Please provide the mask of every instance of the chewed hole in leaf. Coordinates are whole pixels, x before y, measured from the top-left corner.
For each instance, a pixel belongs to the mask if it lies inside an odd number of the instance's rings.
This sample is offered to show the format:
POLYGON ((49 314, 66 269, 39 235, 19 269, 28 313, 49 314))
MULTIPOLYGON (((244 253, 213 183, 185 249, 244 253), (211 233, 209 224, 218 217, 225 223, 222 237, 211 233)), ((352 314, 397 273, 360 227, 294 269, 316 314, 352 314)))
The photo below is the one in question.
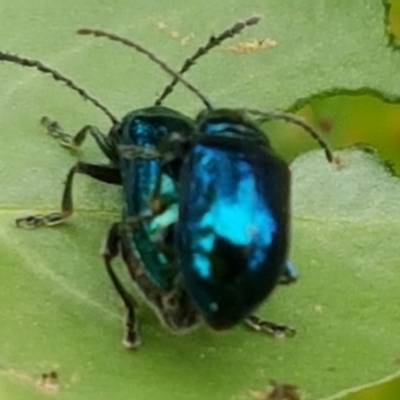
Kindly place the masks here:
POLYGON ((391 40, 392 44, 397 48, 400 44, 400 0, 383 0, 385 4, 386 20, 386 24, 387 24, 386 28, 391 40))

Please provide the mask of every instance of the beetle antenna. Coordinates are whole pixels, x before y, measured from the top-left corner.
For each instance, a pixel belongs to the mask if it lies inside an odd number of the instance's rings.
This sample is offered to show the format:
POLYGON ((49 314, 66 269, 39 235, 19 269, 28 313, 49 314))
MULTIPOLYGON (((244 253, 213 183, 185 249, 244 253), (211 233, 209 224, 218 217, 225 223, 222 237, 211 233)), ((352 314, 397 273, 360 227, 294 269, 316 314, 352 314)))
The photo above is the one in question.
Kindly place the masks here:
MULTIPOLYGON (((246 20, 237 22, 231 27, 225 30, 217 36, 211 36, 208 41, 205 45, 200 47, 191 57, 186 59, 184 63, 179 72, 182 75, 187 71, 195 64, 197 60, 208 53, 209 51, 218 46, 226 39, 232 38, 240 33, 247 27, 255 25, 262 19, 258 16, 252 16, 246 20)), ((155 105, 161 105, 163 100, 170 94, 173 92, 174 88, 178 82, 178 81, 175 77, 164 89, 162 93, 155 102, 155 105)))
POLYGON ((332 151, 328 144, 314 128, 308 123, 303 119, 294 115, 278 111, 266 112, 254 109, 244 109, 243 111, 262 117, 261 121, 265 120, 278 119, 283 120, 301 127, 310 134, 312 138, 316 140, 321 148, 324 150, 326 157, 329 162, 334 162, 334 157, 332 151))
POLYGON ((93 105, 101 110, 106 114, 113 124, 118 123, 118 119, 111 113, 107 107, 100 103, 97 99, 93 97, 87 92, 83 89, 75 84, 72 80, 66 77, 57 71, 53 69, 48 67, 41 62, 36 60, 21 57, 17 55, 1 52, 0 53, 0 61, 3 61, 15 63, 25 67, 29 67, 36 68, 38 71, 52 75, 54 80, 64 82, 66 86, 78 93, 83 99, 90 101, 93 105))
POLYGON ((146 55, 154 62, 158 64, 161 68, 175 79, 179 81, 184 85, 191 91, 199 97, 206 107, 207 109, 211 110, 212 108, 211 104, 207 98, 196 88, 179 75, 178 73, 173 70, 163 61, 159 59, 156 55, 137 43, 127 39, 117 36, 117 35, 100 30, 92 29, 80 29, 76 32, 81 35, 93 35, 96 37, 104 37, 109 39, 113 41, 119 42, 127 46, 132 47, 141 53, 146 55))

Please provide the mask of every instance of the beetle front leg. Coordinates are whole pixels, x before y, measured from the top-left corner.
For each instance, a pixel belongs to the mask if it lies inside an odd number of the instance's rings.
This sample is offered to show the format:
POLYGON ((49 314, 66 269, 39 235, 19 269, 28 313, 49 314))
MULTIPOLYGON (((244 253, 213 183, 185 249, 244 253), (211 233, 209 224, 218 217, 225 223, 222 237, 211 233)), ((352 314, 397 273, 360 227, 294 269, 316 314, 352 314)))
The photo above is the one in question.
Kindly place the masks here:
POLYGON ((119 255, 120 241, 120 224, 115 222, 109 230, 107 235, 102 253, 107 272, 116 290, 123 302, 127 311, 125 323, 125 329, 126 329, 123 341, 124 346, 130 349, 138 347, 141 343, 140 337, 138 331, 138 323, 135 309, 136 305, 134 300, 116 275, 112 266, 112 260, 119 255))
POLYGON ((61 212, 55 212, 47 214, 39 214, 16 219, 16 224, 18 227, 29 228, 34 228, 45 225, 46 226, 51 226, 61 224, 72 215, 74 210, 73 205, 72 188, 74 175, 77 173, 85 174, 97 180, 107 183, 121 185, 121 176, 119 170, 106 165, 99 165, 82 162, 77 162, 70 170, 67 176, 62 199, 61 212))
POLYGON ((60 145, 72 149, 76 149, 80 147, 85 140, 88 134, 92 136, 99 147, 106 156, 110 158, 112 153, 112 147, 107 136, 102 133, 97 127, 91 125, 87 125, 78 131, 75 135, 65 132, 58 122, 50 119, 44 115, 40 121, 43 126, 47 129, 48 133, 54 137, 59 140, 60 145))
POLYGON ((296 334, 296 330, 294 328, 284 325, 275 323, 270 321, 264 320, 254 315, 252 315, 245 319, 244 324, 249 328, 257 332, 263 332, 275 337, 292 337, 296 334))

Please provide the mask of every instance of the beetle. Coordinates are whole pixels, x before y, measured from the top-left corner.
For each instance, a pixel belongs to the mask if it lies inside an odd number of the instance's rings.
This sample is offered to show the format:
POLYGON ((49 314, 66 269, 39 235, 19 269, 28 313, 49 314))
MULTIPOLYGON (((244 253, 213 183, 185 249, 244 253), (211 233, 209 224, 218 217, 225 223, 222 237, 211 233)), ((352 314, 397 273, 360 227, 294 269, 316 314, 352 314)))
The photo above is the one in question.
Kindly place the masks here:
MULTIPOLYGON (((182 271, 185 287, 201 311, 208 325, 216 329, 227 329, 248 318, 259 304, 270 294, 284 273, 289 243, 289 229, 290 175, 288 165, 274 153, 267 138, 255 123, 237 111, 226 109, 217 109, 200 115, 197 122, 202 136, 197 139, 190 138, 190 149, 182 151, 175 143, 170 153, 164 153, 169 163, 181 166, 171 175, 178 182, 179 214, 175 230, 175 244, 179 267, 182 271)), ((188 149, 187 139, 175 135, 173 140, 188 149)), ((277 327, 264 321, 260 325, 273 329, 277 327)), ((166 170, 172 169, 165 163, 166 170)), ((259 322, 251 317, 254 323, 259 322)))
MULTIPOLYGON (((318 142, 324 150, 329 162, 333 162, 334 158, 328 146, 309 125, 291 115, 277 112, 268 113, 253 109, 214 109, 209 107, 195 120, 201 135, 184 137, 174 131, 158 150, 166 173, 170 175, 177 185, 179 212, 174 233, 176 263, 183 276, 183 284, 198 307, 208 324, 215 329, 227 329, 243 321, 256 330, 264 330, 271 333, 294 333, 293 329, 257 318, 251 314, 271 293, 283 276, 285 281, 295 277, 292 265, 286 262, 289 243, 290 199, 290 174, 288 166, 274 151, 261 129, 247 114, 265 118, 278 118, 303 126, 318 142)), ((138 45, 134 42, 110 33, 98 30, 84 29, 80 33, 104 37, 138 49, 138 45)), ((130 152, 125 150, 125 156, 129 159, 141 157, 136 147, 130 152)), ((162 196, 156 196, 157 200, 162 203, 162 196)))
MULTIPOLYGON (((112 127, 108 135, 104 135, 95 127, 88 125, 83 128, 74 136, 64 132, 57 122, 44 117, 42 122, 52 134, 60 139, 61 144, 67 147, 77 147, 81 145, 88 134, 92 136, 100 148, 110 161, 110 165, 100 165, 78 162, 69 170, 63 195, 61 212, 26 217, 17 219, 17 226, 30 228, 45 225, 52 226, 64 222, 73 212, 72 186, 75 173, 82 173, 104 182, 124 185, 124 202, 123 220, 146 214, 147 200, 153 189, 155 178, 159 171, 158 160, 127 160, 119 157, 119 146, 132 145, 152 148, 167 132, 176 131, 183 135, 195 135, 194 122, 177 111, 157 105, 129 112, 120 123, 110 111, 95 98, 57 71, 46 66, 38 61, 4 53, 0 53, 0 60, 12 62, 25 66, 35 68, 42 72, 51 74, 54 79, 61 81, 98 107, 111 119, 112 127)), ((134 230, 130 229, 130 224, 114 224, 110 232, 123 231, 122 254, 133 279, 139 287, 139 290, 156 311, 163 323, 173 329, 182 329, 194 325, 198 319, 197 313, 189 300, 187 295, 177 282, 175 265, 171 263, 154 247, 144 223, 136 224, 134 230)), ((140 341, 137 332, 133 301, 118 279, 107 260, 108 255, 104 255, 110 277, 128 309, 127 328, 125 343, 128 347, 135 347, 140 341)), ((205 54, 224 40, 237 34, 247 26, 254 25, 259 21, 259 17, 252 17, 245 21, 237 23, 217 36, 212 36, 206 45, 198 50, 182 67, 181 73, 190 68, 199 57, 205 54)), ((170 71, 164 63, 158 64, 173 76, 174 80, 165 90, 171 92, 174 85, 183 79, 170 71)), ((208 108, 208 101, 189 84, 182 82, 198 95, 208 108)), ((165 189, 162 196, 174 198, 174 194, 165 189)), ((113 249, 113 241, 107 241, 108 250, 113 249)))
POLYGON ((290 203, 290 173, 288 165, 272 149, 269 141, 257 124, 245 115, 244 110, 217 109, 201 113, 196 120, 201 136, 184 138, 174 133, 167 147, 161 149, 161 157, 165 160, 163 168, 177 184, 179 211, 174 233, 176 263, 182 272, 183 284, 209 326, 217 330, 230 328, 244 321, 249 326, 256 330, 262 330, 272 334, 292 335, 296 331, 289 327, 260 319, 251 313, 270 295, 282 277, 291 280, 296 278, 293 267, 286 262, 289 243, 290 203))

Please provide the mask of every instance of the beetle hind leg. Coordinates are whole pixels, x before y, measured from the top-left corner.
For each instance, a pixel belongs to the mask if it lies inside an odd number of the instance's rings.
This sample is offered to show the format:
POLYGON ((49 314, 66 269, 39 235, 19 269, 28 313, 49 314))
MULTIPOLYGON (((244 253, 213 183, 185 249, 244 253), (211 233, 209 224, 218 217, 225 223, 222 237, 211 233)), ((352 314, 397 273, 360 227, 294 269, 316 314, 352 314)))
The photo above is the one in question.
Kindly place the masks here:
POLYGON ((257 332, 263 332, 275 337, 292 337, 296 334, 296 330, 294 328, 284 325, 262 319, 254 315, 252 315, 244 320, 244 324, 249 328, 257 332))
POLYGON ((133 349, 138 347, 141 345, 141 341, 138 330, 138 323, 136 313, 136 303, 132 297, 125 288, 117 276, 112 266, 112 260, 119 255, 120 237, 119 229, 120 225, 117 223, 110 228, 107 235, 102 253, 107 272, 117 292, 122 300, 127 311, 125 322, 125 334, 122 342, 125 347, 129 349, 133 349))

